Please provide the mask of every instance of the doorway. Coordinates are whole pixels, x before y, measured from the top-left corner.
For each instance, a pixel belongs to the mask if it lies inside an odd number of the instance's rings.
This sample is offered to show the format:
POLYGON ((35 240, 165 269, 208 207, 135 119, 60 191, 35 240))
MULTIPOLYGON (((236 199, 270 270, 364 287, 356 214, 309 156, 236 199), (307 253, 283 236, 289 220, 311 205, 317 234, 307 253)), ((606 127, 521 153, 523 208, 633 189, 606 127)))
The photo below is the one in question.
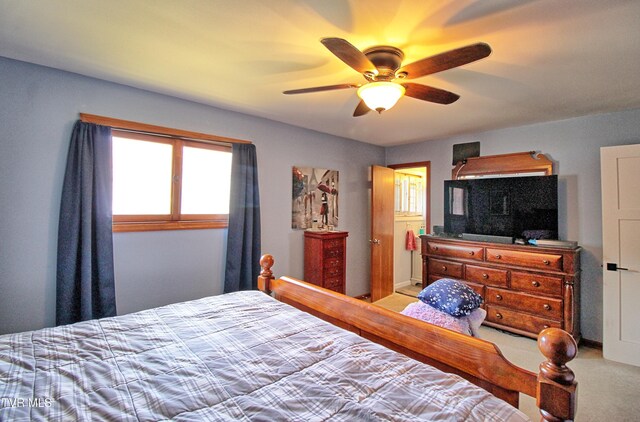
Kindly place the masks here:
MULTIPOLYGON (((391 195, 394 199, 388 197, 380 198, 377 194, 372 197, 372 210, 376 211, 372 216, 372 239, 377 240, 377 227, 385 226, 389 224, 393 224, 393 230, 385 229, 392 232, 393 242, 377 242, 373 245, 371 267, 371 284, 372 300, 378 300, 391 294, 399 287, 422 282, 421 267, 422 262, 418 237, 422 228, 426 234, 430 232, 430 161, 418 162, 389 165, 388 169, 393 170, 394 185, 392 189, 385 189, 385 195, 391 195), (388 249, 385 260, 373 259, 374 252, 379 254, 381 249, 388 249), (383 216, 392 215, 392 219, 376 223, 377 215, 383 216), (410 244, 408 235, 414 234, 415 248, 409 248, 410 244), (384 272, 385 268, 378 268, 383 264, 394 270, 384 272), (387 274, 383 276, 373 276, 387 274)), ((374 192, 376 182, 374 178, 374 192)))
POLYGON ((395 176, 394 203, 394 291, 422 284, 422 261, 420 253, 420 240, 419 235, 428 233, 427 216, 427 204, 426 195, 428 182, 427 175, 427 168, 424 164, 417 167, 393 167, 395 176))

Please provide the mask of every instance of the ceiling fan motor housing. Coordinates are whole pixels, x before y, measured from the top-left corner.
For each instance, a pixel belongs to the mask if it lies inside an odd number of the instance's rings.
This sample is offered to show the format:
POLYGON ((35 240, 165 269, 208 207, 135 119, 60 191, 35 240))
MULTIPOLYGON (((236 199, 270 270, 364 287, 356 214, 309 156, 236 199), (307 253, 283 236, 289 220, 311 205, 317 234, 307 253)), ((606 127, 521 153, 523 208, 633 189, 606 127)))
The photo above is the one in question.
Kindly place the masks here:
POLYGON ((365 74, 365 76, 368 80, 383 81, 391 80, 396 77, 395 72, 400 68, 404 55, 401 49, 390 46, 375 46, 362 51, 365 55, 378 70, 379 74, 375 75, 365 74))

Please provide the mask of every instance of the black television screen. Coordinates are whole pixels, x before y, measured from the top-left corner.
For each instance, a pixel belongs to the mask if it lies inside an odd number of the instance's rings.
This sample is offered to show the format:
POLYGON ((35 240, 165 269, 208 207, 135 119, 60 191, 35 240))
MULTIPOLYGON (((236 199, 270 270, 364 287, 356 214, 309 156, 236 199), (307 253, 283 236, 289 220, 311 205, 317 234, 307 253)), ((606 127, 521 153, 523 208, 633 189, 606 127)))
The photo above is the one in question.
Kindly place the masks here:
POLYGON ((558 210, 557 175, 550 176, 534 176, 485 178, 444 181, 444 232, 451 235, 472 234, 504 236, 523 239, 558 239, 558 210))

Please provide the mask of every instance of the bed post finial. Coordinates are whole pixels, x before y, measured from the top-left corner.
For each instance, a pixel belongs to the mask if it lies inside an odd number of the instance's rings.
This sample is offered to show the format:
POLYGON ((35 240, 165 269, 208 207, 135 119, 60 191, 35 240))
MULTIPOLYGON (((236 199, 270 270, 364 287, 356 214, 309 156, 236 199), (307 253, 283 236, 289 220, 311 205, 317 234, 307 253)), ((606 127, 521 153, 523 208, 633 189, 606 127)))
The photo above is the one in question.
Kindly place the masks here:
POLYGON ((541 363, 537 386, 537 402, 543 421, 554 421, 574 420, 576 411, 576 393, 577 385, 573 371, 565 365, 577 355, 578 346, 574 338, 565 331, 557 328, 549 328, 540 332, 538 339, 538 347, 547 360, 541 363))
POLYGON ((258 288, 267 294, 271 294, 269 285, 270 281, 274 278, 271 269, 273 265, 274 261, 272 254, 264 254, 260 260, 260 265, 262 269, 260 274, 258 278, 258 288))

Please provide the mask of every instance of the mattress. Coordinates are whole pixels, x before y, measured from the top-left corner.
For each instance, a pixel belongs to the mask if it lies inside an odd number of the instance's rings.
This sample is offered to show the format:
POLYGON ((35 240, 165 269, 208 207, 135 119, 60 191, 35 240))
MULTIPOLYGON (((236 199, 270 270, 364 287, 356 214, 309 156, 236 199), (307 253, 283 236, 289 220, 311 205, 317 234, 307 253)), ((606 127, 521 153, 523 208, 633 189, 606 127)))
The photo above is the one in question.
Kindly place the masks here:
POLYGON ((205 420, 315 421, 432 420, 455 421, 520 421, 529 419, 516 409, 482 389, 455 375, 445 373, 385 348, 277 301, 263 293, 251 291, 221 295, 157 308, 132 314, 28 332, 0 336, 0 421, 46 420, 51 421, 102 420, 106 421, 205 420))

